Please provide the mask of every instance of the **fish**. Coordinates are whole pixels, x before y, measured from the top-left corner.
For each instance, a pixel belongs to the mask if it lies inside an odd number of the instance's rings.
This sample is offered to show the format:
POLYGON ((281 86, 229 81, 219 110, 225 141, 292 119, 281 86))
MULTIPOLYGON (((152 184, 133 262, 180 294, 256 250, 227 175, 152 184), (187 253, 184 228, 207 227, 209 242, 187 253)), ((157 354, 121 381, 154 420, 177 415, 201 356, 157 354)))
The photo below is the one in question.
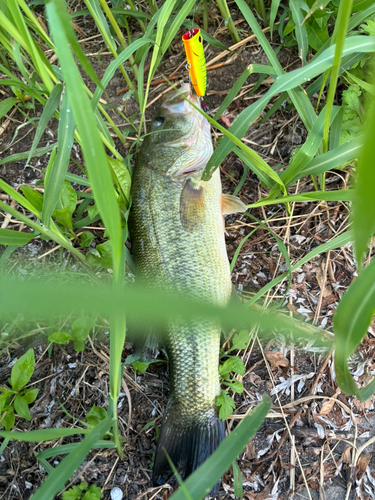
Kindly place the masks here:
MULTIPOLYGON (((178 91, 173 90, 163 101, 157 114, 152 120, 137 157, 132 179, 131 238, 138 279, 152 290, 164 290, 223 307, 230 301, 232 293, 230 269, 225 242, 224 214, 246 211, 246 205, 237 197, 223 194, 219 169, 214 172, 210 180, 201 181, 202 173, 213 151, 210 126, 206 119, 193 105, 200 107, 199 97, 194 94, 189 84, 183 84, 178 91)), ((162 423, 154 460, 152 480, 155 485, 164 484, 172 475, 168 456, 183 478, 186 478, 212 454, 225 436, 225 423, 219 419, 215 399, 221 392, 218 372, 221 330, 220 325, 213 320, 195 318, 190 321, 175 320, 168 322, 163 337, 170 364, 170 391, 162 423)), ((220 481, 211 493, 217 493, 220 481)))

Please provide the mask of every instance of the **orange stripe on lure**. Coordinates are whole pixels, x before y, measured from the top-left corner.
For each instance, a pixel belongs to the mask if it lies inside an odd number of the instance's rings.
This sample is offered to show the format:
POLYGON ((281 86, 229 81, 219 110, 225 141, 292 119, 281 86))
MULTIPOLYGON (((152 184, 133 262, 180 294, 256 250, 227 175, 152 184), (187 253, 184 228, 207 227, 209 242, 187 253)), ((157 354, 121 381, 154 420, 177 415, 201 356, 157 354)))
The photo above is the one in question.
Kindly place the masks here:
POLYGON ((207 79, 205 59, 203 48, 202 37, 199 29, 192 29, 185 33, 182 38, 184 44, 188 66, 189 73, 191 82, 197 95, 200 96, 204 96, 206 91, 206 83, 207 79))

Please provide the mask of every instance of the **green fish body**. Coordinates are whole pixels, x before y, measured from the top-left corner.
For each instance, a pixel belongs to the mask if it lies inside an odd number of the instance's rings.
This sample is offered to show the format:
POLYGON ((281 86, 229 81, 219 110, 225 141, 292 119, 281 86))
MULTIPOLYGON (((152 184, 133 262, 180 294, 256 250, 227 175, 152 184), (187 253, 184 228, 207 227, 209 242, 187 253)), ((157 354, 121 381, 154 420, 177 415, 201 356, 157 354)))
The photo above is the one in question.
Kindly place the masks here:
MULTIPOLYGON (((208 182, 201 181, 201 174, 212 152, 212 145, 209 122, 175 91, 161 106, 159 113, 153 121, 138 156, 132 181, 132 245, 139 279, 153 289, 163 289, 225 307, 230 299, 232 291, 229 264, 225 247, 223 213, 247 210, 238 198, 222 194, 219 169, 208 182)), ((190 322, 174 321, 169 324, 164 339, 170 363, 171 382, 169 398, 164 416, 154 462, 153 477, 154 484, 162 484, 171 474, 166 452, 183 477, 187 477, 214 451, 225 435, 224 423, 218 418, 214 400, 220 393, 218 370, 221 326, 210 320, 196 319, 190 322)), ((185 85, 179 91, 199 107, 199 99, 190 95, 190 86, 185 85)))

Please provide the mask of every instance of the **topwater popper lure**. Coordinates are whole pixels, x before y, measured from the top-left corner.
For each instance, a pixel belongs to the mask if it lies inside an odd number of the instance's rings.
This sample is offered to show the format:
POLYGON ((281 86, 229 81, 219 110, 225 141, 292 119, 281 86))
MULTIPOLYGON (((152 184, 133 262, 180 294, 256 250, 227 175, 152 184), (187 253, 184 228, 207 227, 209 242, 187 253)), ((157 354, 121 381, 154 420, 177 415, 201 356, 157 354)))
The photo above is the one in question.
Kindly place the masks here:
POLYGON ((202 97, 205 95, 207 78, 202 36, 199 29, 192 29, 185 33, 182 38, 184 44, 186 55, 190 79, 195 91, 198 96, 202 97))

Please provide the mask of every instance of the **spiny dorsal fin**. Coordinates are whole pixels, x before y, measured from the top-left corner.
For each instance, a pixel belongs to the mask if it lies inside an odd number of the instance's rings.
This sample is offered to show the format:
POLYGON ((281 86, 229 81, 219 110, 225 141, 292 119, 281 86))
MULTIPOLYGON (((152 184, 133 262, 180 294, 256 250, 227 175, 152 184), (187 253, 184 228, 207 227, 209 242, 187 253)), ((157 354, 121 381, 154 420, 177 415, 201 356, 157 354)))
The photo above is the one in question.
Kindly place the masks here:
POLYGON ((202 187, 196 188, 193 184, 191 180, 187 180, 181 194, 180 203, 180 217, 181 223, 184 229, 191 232, 199 225, 203 218, 204 206, 204 191, 202 187))
POLYGON ((233 214, 234 213, 241 212, 245 212, 247 209, 246 205, 237 197, 232 195, 227 194, 223 194, 222 197, 222 211, 223 215, 233 214))

